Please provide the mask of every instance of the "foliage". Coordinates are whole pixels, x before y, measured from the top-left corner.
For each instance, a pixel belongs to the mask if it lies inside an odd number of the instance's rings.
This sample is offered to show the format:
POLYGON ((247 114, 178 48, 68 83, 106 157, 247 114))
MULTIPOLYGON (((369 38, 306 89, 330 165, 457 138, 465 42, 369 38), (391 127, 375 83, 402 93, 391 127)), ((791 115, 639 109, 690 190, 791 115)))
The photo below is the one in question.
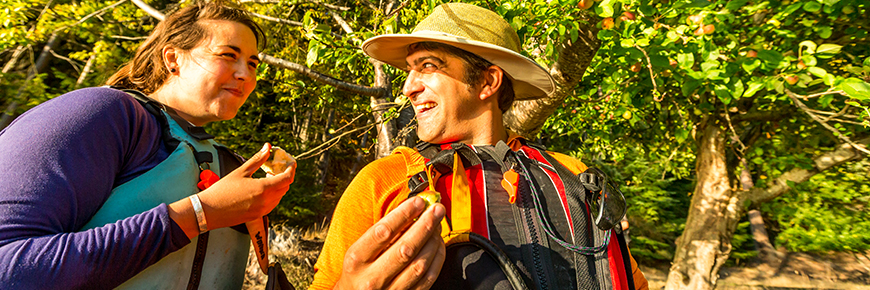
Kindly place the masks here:
MULTIPOLYGON (((543 128, 539 137, 552 148, 604 168, 621 185, 629 203, 633 253, 646 262, 672 259, 676 237, 681 233, 695 178, 695 159, 699 152, 695 140, 703 126, 713 120, 727 131, 729 173, 738 176, 740 159, 746 159, 756 186, 766 187, 766 181, 788 170, 810 166, 810 158, 841 142, 844 136, 854 139, 870 134, 870 60, 868 4, 861 0, 784 1, 772 0, 604 0, 584 8, 589 1, 566 0, 504 1, 479 0, 471 2, 502 14, 523 39, 523 53, 546 67, 558 63, 561 45, 578 41, 586 33, 593 33, 602 43, 585 75, 543 128), (825 128, 795 104, 800 100, 835 129, 825 128)), ((272 216, 276 220, 304 226, 326 217, 355 171, 374 158, 372 151, 376 130, 351 131, 372 123, 369 97, 342 91, 292 71, 269 65, 260 65, 258 88, 233 120, 210 125, 208 130, 245 157, 252 155, 267 141, 301 157, 296 182, 272 216)), ((118 1, 34 1, 0 0, 0 60, 13 66, 0 80, 1 106, 18 101, 18 113, 75 88, 99 85, 132 54, 157 21, 129 2, 107 9, 118 1), (63 38, 47 68, 24 83, 47 40, 55 33, 63 38), (93 58, 90 72, 83 68, 93 58), (13 57, 19 47, 25 52, 13 57)), ((246 1, 241 5, 250 11, 284 20, 256 19, 271 37, 264 53, 303 65, 348 83, 371 86, 375 78, 374 67, 359 49, 364 40, 383 33, 408 32, 442 0, 407 1, 393 14, 367 1, 330 1, 331 8, 317 1, 275 1, 246 1), (335 19, 344 20, 349 31, 335 19)), ((858 170, 845 167, 844 172, 826 173, 763 209, 769 220, 777 220, 778 243, 794 250, 861 250, 866 243, 866 211, 856 213, 845 209, 864 207, 868 191, 858 170), (850 186, 856 190, 840 192, 838 186, 850 186), (836 236, 836 240, 805 237, 836 236)), ((401 94, 403 72, 387 67, 396 103, 408 102, 401 94)), ((178 7, 173 1, 155 0, 147 3, 166 12, 178 7)), ((732 242, 747 244, 739 233, 732 242)))
POLYGON ((783 246, 792 251, 817 252, 838 251, 861 252, 870 250, 870 212, 866 209, 870 202, 870 162, 864 161, 857 163, 841 166, 835 169, 815 176, 809 181, 801 184, 793 191, 762 207, 768 221, 773 221, 778 234, 775 240, 776 246, 783 246))

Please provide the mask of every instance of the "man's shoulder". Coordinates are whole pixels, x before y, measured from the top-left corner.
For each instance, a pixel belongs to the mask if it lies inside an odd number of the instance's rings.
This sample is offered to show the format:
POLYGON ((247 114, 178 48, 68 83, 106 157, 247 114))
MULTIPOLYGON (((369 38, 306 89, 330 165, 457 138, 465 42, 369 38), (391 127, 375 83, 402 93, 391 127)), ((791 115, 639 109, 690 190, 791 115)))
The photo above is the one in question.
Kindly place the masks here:
POLYGON ((364 177, 369 178, 405 179, 424 169, 425 161, 421 155, 414 150, 406 147, 396 149, 392 154, 373 161, 366 165, 360 172, 357 178, 364 177))
POLYGON ((572 172, 576 174, 584 172, 588 167, 583 162, 578 159, 562 153, 551 151, 546 151, 547 153, 572 172))

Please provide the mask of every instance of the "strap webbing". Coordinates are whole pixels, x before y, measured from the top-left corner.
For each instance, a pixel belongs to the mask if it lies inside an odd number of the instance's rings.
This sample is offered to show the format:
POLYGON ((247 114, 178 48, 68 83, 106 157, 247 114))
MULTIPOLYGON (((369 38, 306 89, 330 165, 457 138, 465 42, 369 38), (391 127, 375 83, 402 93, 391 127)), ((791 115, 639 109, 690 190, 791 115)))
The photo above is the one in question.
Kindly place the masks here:
POLYGON ((198 289, 199 284, 201 280, 202 273, 208 242, 209 232, 198 235, 196 249, 188 285, 187 289, 190 290, 198 289))

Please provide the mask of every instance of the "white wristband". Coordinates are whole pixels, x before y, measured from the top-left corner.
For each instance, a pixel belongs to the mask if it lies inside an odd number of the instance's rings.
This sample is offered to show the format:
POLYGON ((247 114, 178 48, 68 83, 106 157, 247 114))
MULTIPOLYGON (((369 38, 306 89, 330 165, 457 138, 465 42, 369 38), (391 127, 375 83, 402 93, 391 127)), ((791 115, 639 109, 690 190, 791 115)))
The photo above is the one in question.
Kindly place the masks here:
POLYGON ((200 234, 207 232, 208 228, 206 219, 201 202, 197 194, 189 196, 190 202, 191 200, 192 205, 198 225, 200 234))

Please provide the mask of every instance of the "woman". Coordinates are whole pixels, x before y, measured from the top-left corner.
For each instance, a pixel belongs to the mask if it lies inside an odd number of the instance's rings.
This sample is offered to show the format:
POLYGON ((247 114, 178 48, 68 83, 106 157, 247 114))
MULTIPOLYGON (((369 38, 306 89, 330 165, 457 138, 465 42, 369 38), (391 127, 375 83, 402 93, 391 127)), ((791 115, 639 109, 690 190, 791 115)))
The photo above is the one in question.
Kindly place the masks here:
POLYGON ((102 88, 88 88, 67 93, 27 111, 0 133, 0 283, 5 289, 102 288, 118 287, 160 289, 200 286, 204 289, 241 288, 250 240, 237 226, 265 215, 276 206, 293 181, 294 167, 268 178, 254 179, 250 177, 268 157, 269 144, 237 169, 227 170, 242 163, 200 128, 210 122, 232 119, 255 87, 258 49, 265 41, 263 31, 242 11, 213 3, 199 3, 180 10, 161 22, 137 51, 133 59, 110 78, 108 84, 141 92, 102 88), (208 176, 210 171, 224 176, 217 183, 208 176))

